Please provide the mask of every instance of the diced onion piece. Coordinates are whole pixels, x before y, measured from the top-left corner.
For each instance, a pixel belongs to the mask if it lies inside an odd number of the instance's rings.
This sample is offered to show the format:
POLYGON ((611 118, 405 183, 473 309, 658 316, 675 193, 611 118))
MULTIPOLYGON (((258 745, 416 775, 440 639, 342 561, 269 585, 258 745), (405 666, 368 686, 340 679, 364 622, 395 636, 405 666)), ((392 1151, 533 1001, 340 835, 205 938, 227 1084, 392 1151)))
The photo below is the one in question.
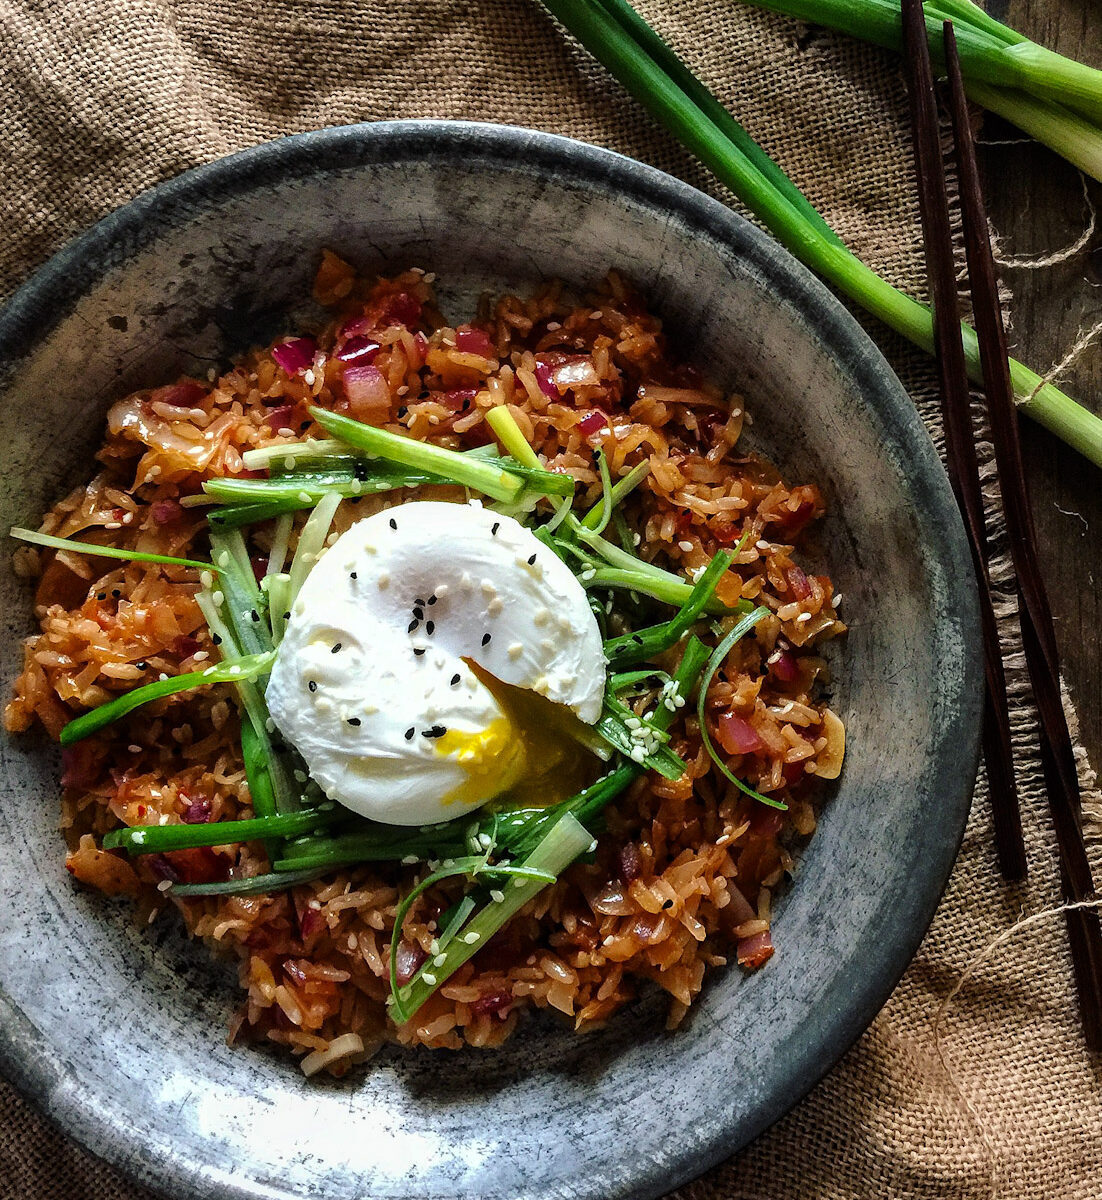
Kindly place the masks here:
POLYGON ((286 373, 292 375, 304 370, 312 365, 317 346, 312 337, 300 337, 288 340, 273 347, 271 353, 274 360, 286 373))
POLYGON ((763 748, 764 743, 758 733, 748 721, 731 712, 726 712, 718 718, 716 735, 719 742, 729 754, 743 754, 752 753, 763 748))
POLYGON ((334 1038, 326 1049, 313 1051, 302 1059, 300 1066, 303 1072, 308 1078, 333 1062, 350 1055, 362 1053, 365 1048, 362 1039, 356 1033, 347 1033, 334 1038))
POLYGON ((823 734, 827 740, 827 745, 815 761, 815 773, 819 778, 834 779, 839 776, 844 758, 845 746, 845 728, 840 718, 829 709, 823 711, 823 734))
POLYGON ((774 952, 770 932, 766 931, 738 941, 737 946, 737 960, 739 965, 749 968, 755 968, 760 966, 772 956, 774 952))
POLYGON ((584 436, 588 437, 609 426, 606 415, 600 409, 592 409, 585 414, 577 424, 577 428, 584 436))
POLYGON ((366 362, 353 365, 344 370, 342 380, 350 414, 357 420, 370 425, 383 424, 389 414, 391 402, 390 388, 381 371, 370 363, 366 362))
POLYGON ((484 331, 472 328, 456 330, 456 347, 460 352, 474 354, 486 358, 496 358, 496 350, 489 336, 484 331))

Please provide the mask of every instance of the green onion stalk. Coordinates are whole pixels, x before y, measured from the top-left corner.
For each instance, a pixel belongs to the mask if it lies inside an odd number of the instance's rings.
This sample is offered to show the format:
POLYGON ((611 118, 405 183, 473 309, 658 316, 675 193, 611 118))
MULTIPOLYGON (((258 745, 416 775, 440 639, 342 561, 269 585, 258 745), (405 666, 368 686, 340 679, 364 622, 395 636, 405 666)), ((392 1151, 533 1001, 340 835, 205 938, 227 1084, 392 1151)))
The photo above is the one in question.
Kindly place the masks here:
MULTIPOLYGON (((1040 46, 992 18, 968 0, 927 0, 924 6, 928 36, 935 67, 944 71, 943 21, 953 21, 966 91, 970 98, 1023 130, 1096 179, 1102 179, 1102 72, 1040 46)), ((902 19, 898 0, 743 0, 762 8, 828 27, 891 50, 902 50, 902 19)))
MULTIPOLYGON (((795 256, 878 319, 928 353, 935 351, 932 310, 892 286, 848 250, 799 190, 624 0, 544 0, 545 7, 616 77, 635 98, 713 172, 795 256)), ((1011 359, 1011 376, 1020 409, 1097 465, 1102 466, 1102 420, 1021 363, 1011 359)), ((970 325, 962 323, 965 349, 971 379, 982 385, 977 336, 970 325)))

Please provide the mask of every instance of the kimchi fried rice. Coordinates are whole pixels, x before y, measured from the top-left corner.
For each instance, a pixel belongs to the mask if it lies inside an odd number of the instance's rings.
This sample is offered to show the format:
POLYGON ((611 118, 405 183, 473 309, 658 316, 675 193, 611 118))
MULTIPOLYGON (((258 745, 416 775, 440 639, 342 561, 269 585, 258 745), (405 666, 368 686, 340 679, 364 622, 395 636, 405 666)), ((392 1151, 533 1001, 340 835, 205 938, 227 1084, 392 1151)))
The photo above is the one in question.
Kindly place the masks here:
MULTIPOLYGON (((187 886, 240 882, 274 872, 270 838, 138 853, 103 848, 104 837, 123 827, 202 826, 257 817, 242 750, 243 712, 233 683, 217 682, 159 698, 63 748, 61 791, 67 870, 81 883, 134 901, 144 921, 174 905, 189 931, 235 963, 244 999, 229 1025, 231 1041, 279 1043, 300 1059, 304 1071, 341 1074, 389 1041, 433 1048, 498 1047, 532 1008, 556 1010, 580 1030, 606 1022, 649 981, 669 995, 668 1027, 680 1023, 711 967, 759 968, 770 958, 772 897, 793 870, 793 845, 814 831, 822 780, 838 776, 844 749, 843 725, 822 699, 829 677, 820 648, 844 631, 831 581, 800 562, 800 539, 825 508, 814 482, 790 483, 739 444, 751 413, 678 355, 636 289, 614 273, 580 305, 558 284, 523 297, 484 297, 470 323, 450 326, 434 304, 433 276, 417 269, 384 279, 366 279, 333 253, 323 254, 313 298, 330 313, 326 326, 248 353, 222 374, 140 391, 112 405, 94 477, 44 515, 41 533, 203 563, 211 557, 204 482, 267 477, 245 465, 247 452, 331 436, 311 407, 450 450, 503 449, 486 413, 504 406, 545 470, 574 478, 573 511, 600 509, 608 486, 640 466, 605 535, 638 559, 695 584, 722 550, 734 557, 714 586, 715 608, 693 625, 709 654, 750 608, 764 612, 703 679, 706 696, 670 709, 668 749, 684 761, 676 779, 641 767, 590 828, 596 845, 534 894, 488 943, 449 975, 406 1022, 389 1013, 391 940, 399 904, 437 863, 398 860, 339 864, 294 886, 250 893, 187 894, 187 886)), ((224 656, 196 598, 204 584, 197 568, 23 545, 14 556, 17 573, 34 580, 36 622, 4 721, 15 732, 40 723, 55 740, 73 719, 138 687, 211 667, 224 656)), ((438 959, 443 926, 470 882, 452 874, 420 893, 404 918, 394 958, 399 988, 438 959)), ((671 607, 634 591, 593 585, 580 573, 606 638, 669 619, 671 607)), ((466 501, 464 488, 445 482, 345 498, 337 511, 329 539, 376 512, 413 500, 466 501)), ((660 706, 687 645, 683 638, 659 653, 624 702, 638 718, 660 706)), ((277 535, 270 517, 243 529, 259 578, 277 535)), ((556 510, 554 496, 532 503, 528 520, 547 521, 556 510)), ((289 519, 292 554, 311 509, 302 507, 289 519)))

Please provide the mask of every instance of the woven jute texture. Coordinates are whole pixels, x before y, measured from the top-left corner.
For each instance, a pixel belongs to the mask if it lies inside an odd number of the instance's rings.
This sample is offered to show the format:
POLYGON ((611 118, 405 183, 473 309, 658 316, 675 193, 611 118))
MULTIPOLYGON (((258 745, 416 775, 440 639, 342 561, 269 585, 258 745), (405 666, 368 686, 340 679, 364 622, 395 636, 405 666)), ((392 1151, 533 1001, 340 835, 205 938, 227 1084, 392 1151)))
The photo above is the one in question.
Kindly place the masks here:
MULTIPOLYGON (((497 120, 559 132, 625 152, 729 199, 580 49, 565 40, 534 0, 265 0, 264 4, 234 0, 0 0, 0 294, 8 293, 65 240, 146 187, 192 166, 266 139, 328 125, 405 116, 497 120)), ((920 1200, 1086 1200, 1102 1196, 1102 1087, 1078 1032, 1065 934, 1058 915, 1024 928, 975 969, 934 1030, 938 1008, 982 949, 1019 917, 1059 902, 1053 841, 1031 742, 1032 715, 1019 706, 1015 714, 1031 880, 1018 890, 1002 886, 995 870, 986 790, 981 778, 960 859, 932 928, 894 995, 856 1047, 813 1093, 744 1153, 676 1193, 679 1200, 882 1200, 887 1197, 920 1200)), ((891 57, 724 0, 653 0, 639 6, 805 190, 854 249, 895 284, 922 294, 922 254, 913 194, 903 87, 891 57)), ((0 1196, 5 1200, 129 1200, 145 1195, 42 1122, 9 1088, 3 1089, 0 1135, 0 1196)), ((929 366, 875 326, 873 330, 937 435, 929 366)), ((1083 783, 1094 784, 1082 760, 1083 783)))

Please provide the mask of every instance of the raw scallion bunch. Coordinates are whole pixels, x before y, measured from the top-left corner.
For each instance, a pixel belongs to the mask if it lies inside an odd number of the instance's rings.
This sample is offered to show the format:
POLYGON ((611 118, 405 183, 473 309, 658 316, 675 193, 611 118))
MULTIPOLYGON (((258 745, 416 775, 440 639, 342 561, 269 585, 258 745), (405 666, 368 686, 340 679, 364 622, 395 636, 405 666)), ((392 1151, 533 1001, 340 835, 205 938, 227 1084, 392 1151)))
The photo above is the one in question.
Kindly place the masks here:
MULTIPOLYGON (((1096 179, 1102 180, 1102 72, 1040 46, 992 18, 969 0, 926 0, 924 7, 932 57, 937 68, 943 68, 942 22, 953 21, 966 91, 971 99, 1006 119, 1096 179)), ((902 46, 902 24, 899 0, 743 0, 756 6, 831 28, 898 52, 902 46)))
MULTIPOLYGON (((930 309, 892 286, 847 249, 802 193, 625 0, 543 0, 546 8, 657 118, 726 185, 796 257, 880 320, 924 350, 934 352, 933 320, 930 309)), ((1011 360, 1012 379, 1021 409, 1096 464, 1102 466, 1102 421, 1020 362, 1011 360)), ((982 380, 976 336, 970 325, 962 325, 970 375, 979 384, 982 380)))

